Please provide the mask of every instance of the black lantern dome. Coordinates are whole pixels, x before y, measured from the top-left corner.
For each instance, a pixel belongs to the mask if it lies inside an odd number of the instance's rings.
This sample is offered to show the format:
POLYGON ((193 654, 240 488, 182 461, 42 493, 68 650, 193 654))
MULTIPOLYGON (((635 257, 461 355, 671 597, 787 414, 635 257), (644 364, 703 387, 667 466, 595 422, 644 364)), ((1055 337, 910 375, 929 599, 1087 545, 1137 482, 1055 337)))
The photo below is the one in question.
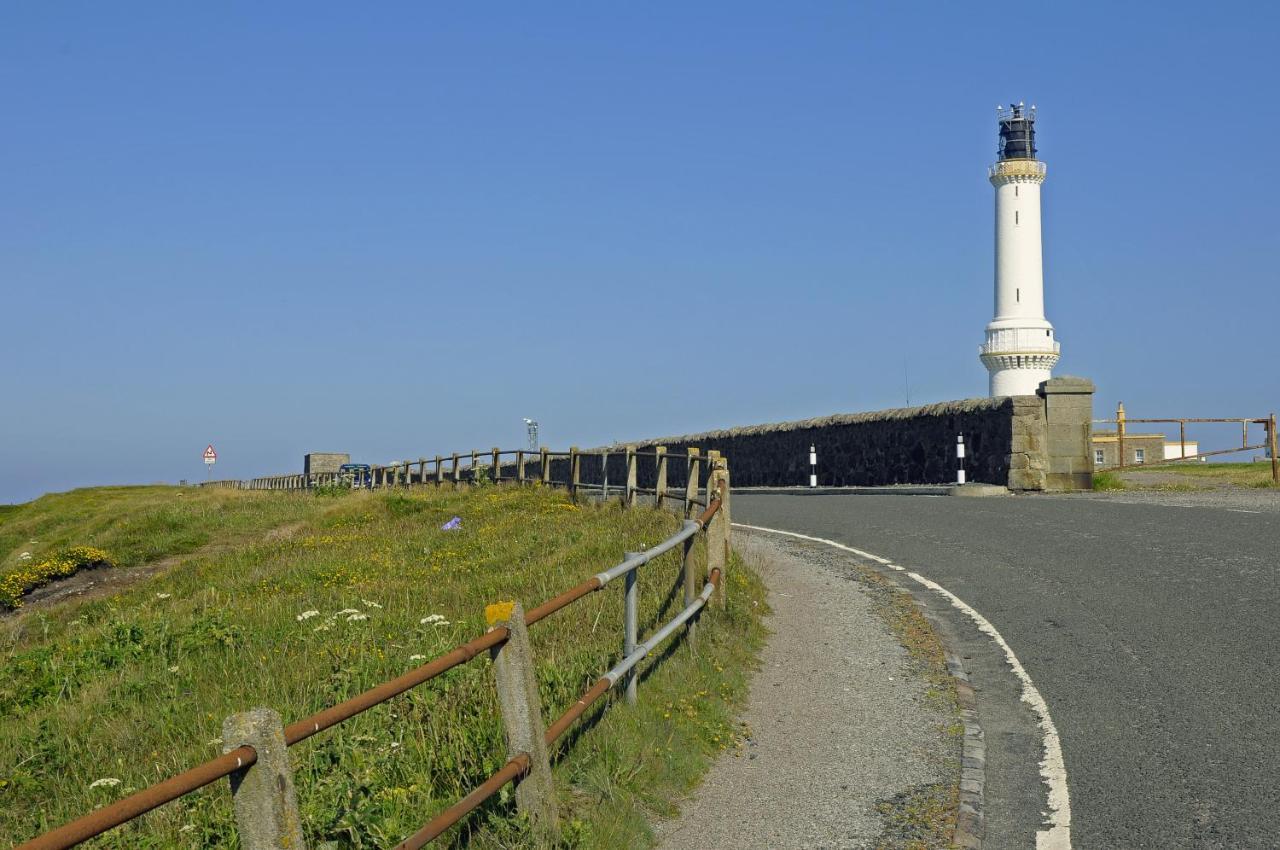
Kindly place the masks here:
POLYGON ((1011 105, 1008 109, 1001 108, 998 114, 999 130, 999 141, 998 160, 1027 159, 1035 159, 1037 151, 1035 145, 1035 126, 1036 114, 1034 105, 1027 109, 1020 103, 1011 105))

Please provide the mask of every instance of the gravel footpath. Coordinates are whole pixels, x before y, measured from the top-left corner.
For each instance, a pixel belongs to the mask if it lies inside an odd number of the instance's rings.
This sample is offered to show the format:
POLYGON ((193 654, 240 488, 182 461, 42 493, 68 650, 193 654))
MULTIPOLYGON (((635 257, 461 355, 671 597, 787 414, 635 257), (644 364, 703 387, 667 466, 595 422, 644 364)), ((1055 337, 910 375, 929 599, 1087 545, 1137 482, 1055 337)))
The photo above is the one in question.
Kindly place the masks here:
POLYGON ((736 546, 760 573, 769 589, 770 634, 743 718, 748 736, 744 747, 719 759, 676 819, 657 825, 658 845, 665 850, 724 850, 742 848, 857 848, 905 846, 901 825, 890 825, 893 802, 929 786, 952 787, 959 778, 959 741, 942 733, 956 719, 943 700, 926 698, 927 681, 876 609, 876 597, 889 591, 862 582, 852 558, 830 548, 735 530, 736 546))

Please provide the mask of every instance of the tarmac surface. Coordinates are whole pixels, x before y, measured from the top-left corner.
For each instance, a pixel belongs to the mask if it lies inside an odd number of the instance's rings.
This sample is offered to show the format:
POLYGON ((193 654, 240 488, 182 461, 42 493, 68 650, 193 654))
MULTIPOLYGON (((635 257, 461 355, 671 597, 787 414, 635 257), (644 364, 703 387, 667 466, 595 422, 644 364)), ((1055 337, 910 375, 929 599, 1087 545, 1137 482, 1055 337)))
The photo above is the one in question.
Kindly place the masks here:
MULTIPOLYGON (((943 497, 734 495, 733 520, 833 539, 885 558, 939 583, 985 617, 1004 637, 1047 702, 1065 756, 1073 848, 1280 848, 1280 590, 1280 494, 1261 492, 1245 504, 1188 493, 1114 498, 1102 496, 1014 496, 976 500, 943 497)), ((1045 787, 1040 780, 1041 734, 1000 651, 965 617, 952 609, 943 615, 953 649, 961 654, 974 686, 987 742, 987 850, 1035 847, 1046 809, 1045 787)))

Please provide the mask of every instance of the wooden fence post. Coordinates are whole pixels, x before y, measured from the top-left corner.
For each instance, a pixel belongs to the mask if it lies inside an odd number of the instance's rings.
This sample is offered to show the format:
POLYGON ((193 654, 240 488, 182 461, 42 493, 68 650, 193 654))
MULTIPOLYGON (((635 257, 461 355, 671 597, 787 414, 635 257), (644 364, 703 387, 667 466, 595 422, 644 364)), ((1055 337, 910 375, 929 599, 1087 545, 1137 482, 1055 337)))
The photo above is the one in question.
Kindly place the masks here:
POLYGON ((475 486, 479 483, 477 473, 478 453, 474 448, 471 452, 470 479, 471 486, 475 486))
POLYGON ((630 507, 635 507, 637 500, 637 455, 635 446, 629 445, 625 447, 626 469, 626 483, 625 506, 630 507))
POLYGON ((693 518, 700 512, 695 510, 694 501, 697 497, 699 489, 700 467, 700 449, 690 446, 687 450, 687 474, 684 517, 693 518))
POLYGON ((719 607, 723 608, 725 604, 725 589, 727 581, 727 568, 730 542, 729 533, 730 518, 729 503, 729 475, 726 461, 716 451, 709 452, 710 465, 706 492, 709 505, 718 489, 722 497, 720 508, 710 521, 707 530, 707 565, 706 570, 708 577, 715 568, 720 570, 720 580, 713 598, 719 607))
POLYGON ((569 488, 571 496, 576 500, 580 483, 581 473, 581 457, 578 446, 572 446, 570 449, 570 456, 569 460, 570 470, 570 477, 569 488))
POLYGON ((656 446, 655 471, 655 503, 658 508, 662 508, 666 496, 668 460, 666 446, 656 446))
POLYGON ((500 480, 500 449, 496 447, 491 448, 492 458, 492 465, 491 476, 492 480, 496 485, 500 480))
POLYGON ((540 472, 540 480, 543 485, 550 485, 550 471, 548 451, 545 446, 540 449, 540 461, 541 465, 540 472))
POLYGON ((257 760, 249 766, 229 775, 240 846, 246 850, 278 850, 282 848, 306 850, 280 714, 268 708, 257 708, 247 712, 230 716, 222 723, 223 753, 230 752, 244 745, 253 746, 257 760))
POLYGON ((452 482, 452 489, 458 489, 459 483, 459 453, 453 453, 452 458, 451 476, 452 482))
POLYGON ((545 839, 555 833, 557 811, 539 692, 524 612, 520 603, 495 603, 485 608, 485 616, 491 628, 505 627, 508 631, 507 642, 491 651, 497 694, 506 735, 508 760, 524 752, 529 760, 529 771, 515 788, 517 809, 527 816, 535 830, 545 839))
POLYGON ((524 450, 516 450, 516 479, 518 483, 523 484, 525 480, 525 454, 524 450))

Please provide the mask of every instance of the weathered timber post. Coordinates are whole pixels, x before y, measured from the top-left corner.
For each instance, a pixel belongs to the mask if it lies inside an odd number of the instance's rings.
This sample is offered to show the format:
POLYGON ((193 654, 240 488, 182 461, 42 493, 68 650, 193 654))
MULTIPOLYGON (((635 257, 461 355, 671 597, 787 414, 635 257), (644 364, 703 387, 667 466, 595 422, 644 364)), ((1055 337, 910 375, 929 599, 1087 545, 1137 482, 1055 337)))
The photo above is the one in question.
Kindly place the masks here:
POLYGON ((711 504, 718 492, 720 496, 720 507, 710 521, 707 530, 707 577, 716 569, 720 570, 720 579, 713 597, 719 607, 724 607, 730 539, 728 530, 730 521, 728 488, 729 480, 727 464, 718 451, 713 451, 708 453, 710 466, 707 485, 707 504, 711 504))
POLYGON ((662 509, 666 495, 668 462, 666 446, 655 446, 656 455, 655 460, 655 505, 662 509))
POLYGON ((523 608, 518 602, 493 604, 485 608, 485 617, 491 628, 507 628, 508 637, 505 643, 491 651, 496 687, 506 737, 508 759, 523 753, 529 758, 529 771, 515 788, 517 809, 528 817, 533 828, 545 839, 556 832, 557 810, 534 664, 523 608))
POLYGON ((306 850, 280 714, 268 708, 257 708, 247 712, 230 716, 224 720, 222 732, 224 754, 249 744, 256 751, 256 762, 229 775, 240 846, 246 850, 306 850))
POLYGON ((695 502, 699 489, 700 467, 700 449, 690 446, 687 450, 687 475, 685 499, 685 518, 694 518, 699 512, 695 510, 695 502))
POLYGON ((491 476, 492 480, 496 485, 500 480, 500 451, 498 447, 494 447, 491 449, 492 457, 492 465, 491 476))
POLYGON ((548 451, 545 446, 540 449, 540 480, 543 485, 550 485, 550 469, 548 451))
POLYGON ((419 484, 425 487, 428 482, 427 468, 428 460, 424 457, 419 457, 419 463, 420 467, 419 472, 419 484))
MULTIPOLYGON (((623 659, 627 658, 636 650, 638 642, 638 568, 625 573, 624 584, 624 638, 623 659)), ((626 674, 625 697, 628 704, 633 705, 637 704, 637 679, 635 666, 626 674)), ((624 559, 628 560, 639 555, 639 552, 624 552, 624 559)))
POLYGON ((581 467, 581 457, 578 446, 571 446, 570 451, 569 463, 570 473, 569 490, 572 498, 576 500, 580 483, 581 467))
POLYGON ((627 507, 635 507, 638 495, 636 491, 637 487, 637 455, 635 446, 629 445, 625 447, 626 471, 626 484, 625 503, 627 507))
POLYGON ((1277 458, 1277 418, 1275 412, 1269 416, 1268 425, 1268 436, 1269 450, 1271 461, 1273 483, 1280 483, 1280 458, 1277 458))
POLYGON ((518 483, 523 484, 525 480, 525 454, 524 450, 516 450, 516 479, 518 483))
POLYGON ((452 456, 451 477, 451 486, 454 490, 458 489, 459 483, 459 454, 454 452, 452 456))
POLYGON ((441 455, 436 455, 434 460, 435 466, 435 473, 434 477, 435 481, 435 485, 437 489, 443 484, 443 459, 441 455))
POLYGON ((470 483, 474 486, 479 484, 477 472, 478 468, 478 452, 474 448, 471 452, 470 479, 470 483))
MULTIPOLYGON (((684 604, 685 608, 692 604, 698 595, 697 584, 698 572, 695 565, 694 548, 697 535, 692 535, 681 544, 681 569, 684 581, 684 604)), ((697 637, 697 617, 692 617, 686 624, 686 640, 692 649, 696 649, 697 637)))

